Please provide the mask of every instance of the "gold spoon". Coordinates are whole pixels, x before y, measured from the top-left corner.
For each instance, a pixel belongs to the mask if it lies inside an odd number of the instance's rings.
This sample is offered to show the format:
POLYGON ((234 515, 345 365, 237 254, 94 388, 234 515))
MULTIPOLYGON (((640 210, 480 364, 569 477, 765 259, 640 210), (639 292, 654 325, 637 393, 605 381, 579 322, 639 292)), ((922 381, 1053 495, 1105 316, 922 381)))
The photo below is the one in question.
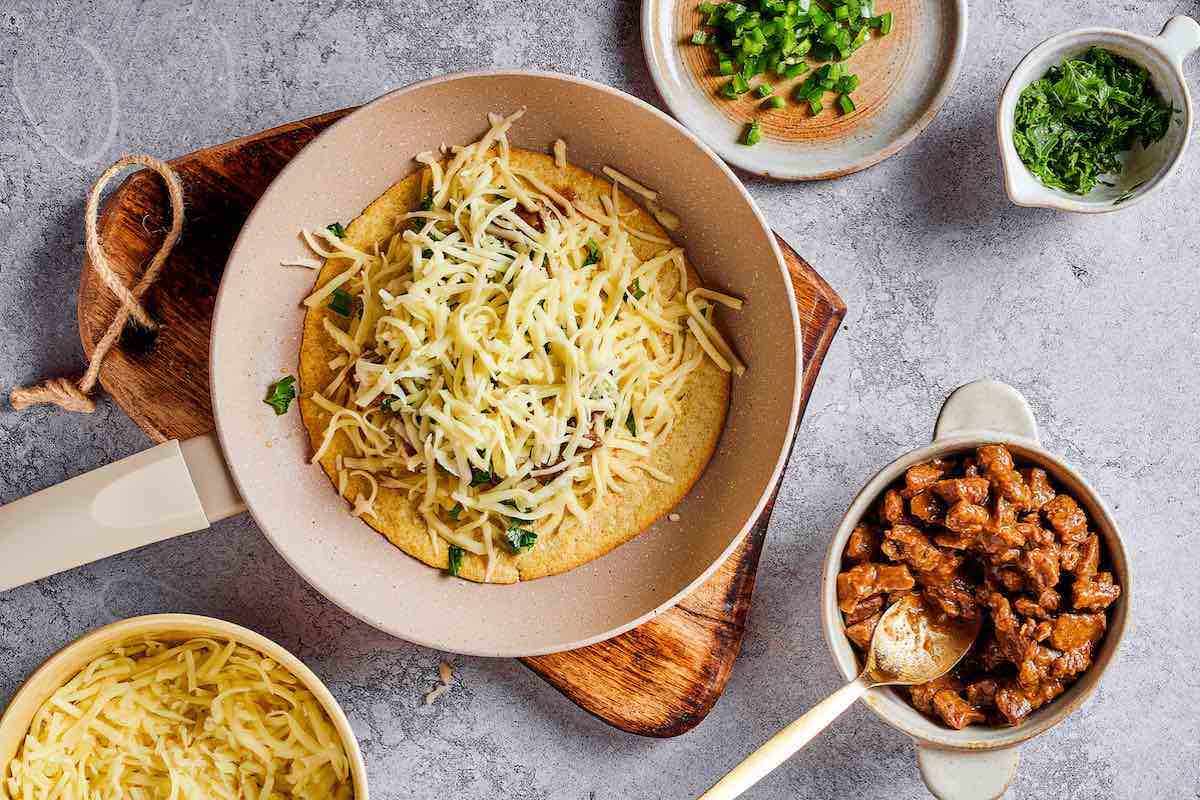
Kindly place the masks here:
POLYGON ((881 686, 921 684, 942 676, 955 666, 969 650, 979 633, 980 621, 966 622, 941 616, 936 619, 928 613, 919 595, 909 594, 894 604, 882 616, 873 634, 867 662, 859 676, 772 737, 701 796, 700 800, 732 800, 786 760, 827 727, 869 689, 881 686))

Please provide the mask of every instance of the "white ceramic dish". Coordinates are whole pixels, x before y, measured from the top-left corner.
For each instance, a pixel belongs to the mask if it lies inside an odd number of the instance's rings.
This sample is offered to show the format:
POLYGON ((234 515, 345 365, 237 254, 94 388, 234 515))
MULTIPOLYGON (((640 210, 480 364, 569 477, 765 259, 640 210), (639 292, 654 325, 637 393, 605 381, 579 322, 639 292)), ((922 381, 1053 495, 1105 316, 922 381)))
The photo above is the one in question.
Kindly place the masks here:
MULTIPOLYGON (((157 614, 126 619, 96 629, 60 650, 30 675, 12 699, 0 720, 0 770, 4 770, 17 751, 36 712, 49 697, 91 661, 125 642, 149 636, 189 639, 195 637, 212 637, 234 641, 252 647, 275 661, 296 677, 320 702, 342 740, 350 765, 356 800, 369 800, 366 769, 356 738, 340 705, 318 677, 290 652, 274 642, 248 629, 219 619, 185 614, 157 614)), ((0 785, 0 798, 9 796, 0 785)))
POLYGON ((1200 46, 1200 24, 1186 15, 1170 18, 1156 38, 1109 28, 1089 28, 1070 31, 1049 38, 1030 51, 1016 67, 1004 89, 997 110, 996 127, 1007 193, 1016 205, 1031 207, 1043 207, 1082 213, 1105 213, 1130 207, 1158 189, 1183 157, 1191 134, 1193 111, 1191 96, 1183 71, 1183 60, 1200 46), (1100 46, 1140 64, 1148 70, 1155 88, 1180 111, 1163 139, 1146 149, 1138 145, 1126 155, 1122 172, 1108 179, 1114 186, 1099 185, 1083 197, 1062 190, 1044 186, 1023 164, 1013 144, 1014 114, 1018 98, 1026 86, 1043 76, 1047 70, 1091 46, 1100 46))
POLYGON ((985 443, 1005 443, 1018 460, 1044 467, 1056 484, 1074 496, 1084 508, 1104 544, 1108 563, 1122 589, 1121 597, 1109 610, 1109 628, 1092 665, 1064 694, 1013 727, 970 726, 958 731, 939 725, 915 710, 892 689, 872 689, 863 700, 883 721, 915 739, 919 771, 933 795, 944 800, 988 800, 1001 796, 1015 777, 1018 760, 1017 745, 1059 723, 1080 707, 1092 692, 1116 652, 1125 629, 1132 589, 1128 559, 1116 521, 1102 499, 1072 466, 1041 448, 1033 415, 1023 397, 1008 385, 983 379, 959 388, 947 399, 938 418, 932 443, 903 455, 877 473, 855 497, 830 544, 823 569, 822 592, 822 628, 838 668, 848 681, 855 679, 860 668, 837 605, 836 581, 847 539, 858 522, 884 490, 913 465, 938 456, 969 450, 985 443))
POLYGON ((750 95, 735 102, 717 97, 716 91, 727 79, 716 76, 711 51, 688 41, 699 24, 698 0, 643 0, 641 15, 643 51, 654 83, 673 115, 731 164, 755 174, 786 180, 810 180, 837 177, 872 166, 908 145, 929 125, 949 95, 961 67, 967 36, 967 0, 877 0, 876 13, 894 12, 893 32, 867 43, 849 59, 848 66, 862 81, 853 95, 858 110, 845 117, 831 108, 814 117, 790 99, 792 90, 805 76, 788 81, 770 77, 777 94, 790 100, 783 110, 764 112, 757 107, 761 101, 750 95), (763 139, 752 148, 737 144, 749 119, 758 119, 763 126, 763 139))

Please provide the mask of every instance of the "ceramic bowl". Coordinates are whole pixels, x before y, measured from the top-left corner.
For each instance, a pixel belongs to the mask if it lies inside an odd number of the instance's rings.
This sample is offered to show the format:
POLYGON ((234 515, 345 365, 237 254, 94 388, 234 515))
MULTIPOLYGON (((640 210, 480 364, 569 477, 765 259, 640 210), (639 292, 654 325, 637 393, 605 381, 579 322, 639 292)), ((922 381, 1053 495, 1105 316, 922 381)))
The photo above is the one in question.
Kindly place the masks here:
MULTIPOLYGON (((356 800, 369 800, 366 770, 356 738, 343 711, 333 696, 317 676, 297 658, 280 645, 248 629, 219 619, 185 614, 157 614, 130 618, 98 628, 65 647, 40 666, 25 682, 14 696, 0 720, 0 770, 4 770, 15 755, 37 711, 49 697, 91 661, 125 642, 149 636, 186 639, 201 636, 232 640, 251 647, 272 659, 296 677, 320 702, 343 742, 350 766, 356 800)), ((8 794, 0 787, 0 798, 8 794)))
POLYGON ((761 110, 761 99, 752 92, 732 102, 716 94, 729 77, 719 76, 711 49, 689 43, 700 22, 699 0, 642 0, 641 23, 643 51, 654 83, 673 115, 732 165, 756 174, 785 180, 812 180, 836 177, 867 168, 900 151, 930 124, 949 95, 961 67, 967 39, 967 0, 876 0, 875 13, 893 12, 895 22, 891 33, 868 42, 846 64, 862 81, 853 96, 857 111, 844 115, 831 107, 812 117, 806 108, 790 100, 793 90, 806 76, 789 80, 768 75, 777 95, 789 99, 786 107, 778 110, 761 110), (759 120, 764 134, 760 142, 751 148, 738 143, 749 120, 759 120))
POLYGON ((1012 201, 1019 206, 1052 208, 1079 213, 1105 213, 1130 207, 1158 189, 1182 158, 1191 134, 1193 111, 1191 96, 1183 73, 1183 60, 1200 46, 1200 24, 1186 15, 1170 18, 1156 38, 1109 28, 1088 28, 1069 31, 1045 40, 1026 55, 1014 70, 1000 98, 996 120, 997 134, 1007 193, 1012 201), (1119 175, 1109 181, 1113 186, 1099 185, 1085 197, 1045 186, 1022 163, 1013 143, 1014 112, 1021 92, 1050 68, 1092 46, 1100 46, 1146 67, 1157 91, 1179 111, 1164 138, 1147 148, 1138 144, 1124 156, 1124 167, 1119 175))
POLYGON ((409 641, 443 650, 487 656, 531 656, 581 647, 624 632, 665 611, 712 574, 757 521, 783 468, 799 411, 802 374, 799 318, 790 277, 766 220, 730 169, 680 124, 641 100, 601 84, 554 73, 501 71, 443 76, 392 92, 355 111, 323 132, 282 170, 246 221, 228 260, 214 314, 211 360, 212 404, 222 448, 241 496, 260 527, 288 562, 326 597, 370 624, 409 641), (310 464, 311 446, 298 414, 264 414, 263 390, 272 380, 295 371, 304 311, 300 301, 311 291, 312 272, 276 266, 306 253, 296 230, 354 218, 389 186, 417 168, 412 155, 447 143, 472 142, 487 130, 487 113, 527 110, 508 135, 515 145, 544 152, 554 140, 564 138, 570 161, 597 174, 607 164, 660 191, 663 203, 681 218, 673 236, 707 284, 744 298, 742 311, 719 310, 718 320, 750 368, 733 382, 729 413, 716 451, 699 480, 672 514, 613 551, 563 574, 503 586, 456 580, 412 558, 352 515, 320 468, 310 464))
POLYGON ((991 380, 981 380, 959 388, 946 400, 938 419, 932 443, 903 455, 878 472, 855 497, 830 544, 823 569, 822 592, 822 627, 838 668, 848 681, 854 679, 861 667, 847 636, 837 603, 836 580, 848 536, 884 490, 912 466, 935 457, 968 451, 987 443, 1004 443, 1018 461, 1044 467, 1055 483, 1079 501, 1103 541, 1109 567, 1122 589, 1121 598, 1109 609, 1109 627, 1090 668, 1061 696, 1013 727, 972 726, 958 731, 939 725, 914 709, 893 689, 875 689, 867 694, 864 701, 883 721, 915 739, 919 769, 932 794, 944 800, 980 800, 1001 796, 1015 776, 1018 762, 1017 745, 1059 723, 1080 707, 1096 687, 1118 648, 1125 629, 1132 587, 1128 559, 1116 521, 1101 497, 1073 467, 1041 447, 1034 419, 1026 401, 1010 386, 991 380))

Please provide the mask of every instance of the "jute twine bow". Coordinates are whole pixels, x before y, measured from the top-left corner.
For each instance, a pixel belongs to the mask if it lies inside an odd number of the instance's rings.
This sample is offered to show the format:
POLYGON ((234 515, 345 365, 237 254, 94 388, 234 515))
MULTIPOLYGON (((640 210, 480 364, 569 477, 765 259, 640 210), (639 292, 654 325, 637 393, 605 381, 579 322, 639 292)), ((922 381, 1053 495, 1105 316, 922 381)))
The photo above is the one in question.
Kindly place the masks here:
POLYGON ((102 338, 96 343, 87 370, 77 382, 62 378, 50 379, 38 385, 14 388, 9 395, 13 409, 22 410, 33 405, 52 404, 67 410, 82 413, 93 413, 95 404, 89 395, 95 386, 103 359, 117 342, 130 316, 147 329, 156 330, 158 326, 150 317, 140 301, 145 292, 152 286, 181 233, 184 217, 182 188, 177 173, 166 163, 147 155, 129 155, 118 160, 101 175, 89 193, 85 210, 85 236, 86 248, 92 268, 120 301, 121 305, 102 338), (139 165, 158 173, 166 185, 171 205, 172 219, 170 229, 140 280, 131 290, 113 270, 103 250, 97 229, 99 201, 102 189, 123 167, 139 165))

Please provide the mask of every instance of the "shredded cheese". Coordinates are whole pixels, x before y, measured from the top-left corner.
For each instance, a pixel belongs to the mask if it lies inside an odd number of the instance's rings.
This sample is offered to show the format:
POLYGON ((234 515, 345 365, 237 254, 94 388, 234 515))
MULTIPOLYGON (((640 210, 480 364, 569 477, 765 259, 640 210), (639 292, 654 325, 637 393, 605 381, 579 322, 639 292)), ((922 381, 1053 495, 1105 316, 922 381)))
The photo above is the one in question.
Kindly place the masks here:
POLYGON ((46 701, 36 714, 19 750, 5 771, 7 796, 22 800, 85 798, 89 800, 283 800, 287 798, 348 800, 354 796, 348 760, 339 736, 319 702, 290 672, 251 648, 233 642, 199 639, 174 643, 149 639, 121 646, 91 662, 46 701))
MULTIPOLYGON (((644 196, 664 216, 656 192, 606 166, 612 185, 595 206, 564 195, 511 161, 507 131, 523 111, 507 117, 489 115, 490 131, 476 143, 448 148, 449 156, 421 153, 423 207, 401 215, 399 231, 367 253, 320 231, 304 233, 314 250, 342 268, 303 301, 309 308, 326 302, 336 288, 356 299, 350 318, 326 314, 322 321, 327 338, 342 354, 329 363, 341 369, 330 386, 309 396, 329 417, 313 463, 322 460, 337 435, 347 437, 354 453, 338 462, 339 484, 357 516, 371 516, 378 487, 405 490, 427 524, 435 553, 441 541, 487 558, 486 579, 492 575, 497 543, 516 553, 533 546, 538 537, 585 518, 594 503, 638 479, 672 480, 648 461, 676 424, 687 377, 707 356, 722 369, 742 374, 746 368, 713 324, 714 303, 740 308, 741 300, 690 285, 682 250, 663 237, 630 225, 625 219, 636 211, 618 191, 618 183, 644 196), (635 238, 662 248, 645 260, 634 249, 635 238), (367 484, 368 492, 350 495, 350 476, 367 484)), ((554 142, 555 163, 566 166, 566 144, 554 142)))

